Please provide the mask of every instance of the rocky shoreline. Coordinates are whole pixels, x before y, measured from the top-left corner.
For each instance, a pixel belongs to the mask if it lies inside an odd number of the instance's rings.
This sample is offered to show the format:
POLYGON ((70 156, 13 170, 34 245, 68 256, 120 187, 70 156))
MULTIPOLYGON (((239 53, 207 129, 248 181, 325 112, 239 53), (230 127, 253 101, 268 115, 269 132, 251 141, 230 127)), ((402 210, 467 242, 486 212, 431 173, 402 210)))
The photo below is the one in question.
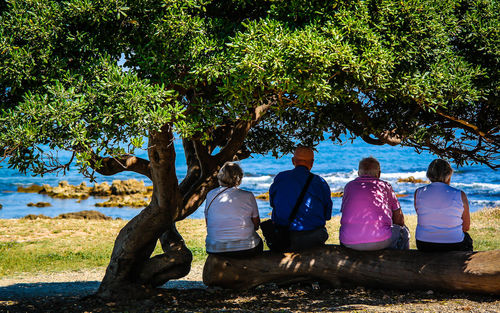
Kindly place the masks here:
MULTIPOLYGON (((33 220, 40 219, 75 219, 98 220, 112 220, 113 218, 105 215, 100 212, 92 210, 85 210, 83 211, 65 213, 61 214, 54 218, 41 214, 30 214, 23 217, 23 219, 33 220)), ((120 219, 119 217, 115 219, 120 219)))
MULTIPOLYGON (((148 205, 153 191, 153 186, 146 186, 143 181, 132 179, 128 180, 114 180, 111 185, 105 182, 88 187, 84 181, 79 185, 72 185, 65 181, 59 182, 58 186, 53 187, 49 185, 45 184, 41 186, 36 184, 26 187, 19 186, 16 192, 27 193, 34 193, 43 194, 56 199, 74 199, 83 200, 92 197, 105 199, 105 201, 94 204, 97 207, 129 207, 142 208, 148 205)), ((45 202, 39 202, 35 203, 29 203, 28 206, 43 207, 51 205, 45 202)))

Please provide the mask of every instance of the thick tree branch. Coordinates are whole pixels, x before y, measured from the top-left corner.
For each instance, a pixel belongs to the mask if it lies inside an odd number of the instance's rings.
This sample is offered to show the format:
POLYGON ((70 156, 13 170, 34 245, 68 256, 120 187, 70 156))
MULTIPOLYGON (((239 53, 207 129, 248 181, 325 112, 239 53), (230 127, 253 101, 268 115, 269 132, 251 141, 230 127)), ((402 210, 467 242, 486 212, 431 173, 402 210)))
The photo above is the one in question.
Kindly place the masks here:
POLYGON ((97 172, 102 175, 108 176, 116 174, 125 171, 130 171, 138 173, 143 175, 151 179, 151 175, 150 162, 144 159, 129 155, 118 158, 110 157, 102 157, 94 155, 90 161, 90 166, 97 172))
POLYGON ((234 126, 229 139, 221 151, 214 156, 210 155, 207 147, 198 140, 194 140, 193 144, 201 169, 201 173, 197 182, 191 185, 188 190, 187 182, 183 189, 183 194, 184 198, 182 211, 176 220, 181 220, 187 217, 201 205, 209 191, 218 185, 216 177, 218 170, 225 162, 234 160, 236 156, 242 157, 249 154, 242 150, 244 141, 250 129, 260 121, 274 101, 274 97, 268 100, 267 103, 255 107, 251 113, 251 119, 238 121, 234 126))
POLYGON ((464 120, 459 119, 445 113, 438 109, 436 109, 436 113, 445 118, 462 125, 474 132, 478 135, 485 139, 487 141, 491 143, 495 143, 495 138, 491 138, 491 136, 486 132, 480 130, 477 126, 470 123, 464 120))
POLYGON ((394 130, 386 130, 381 132, 373 133, 370 127, 366 127, 366 125, 371 125, 374 123, 374 119, 369 116, 363 109, 359 101, 353 101, 351 104, 351 108, 353 109, 353 113, 358 116, 361 122, 365 127, 358 133, 361 133, 360 137, 366 142, 373 145, 382 145, 387 144, 393 146, 401 144, 401 137, 396 134, 394 130), (376 138, 371 137, 365 133, 367 129, 373 134, 376 138))
POLYGON ((394 133, 396 132, 393 131, 384 131, 376 136, 385 143, 392 146, 395 146, 400 144, 402 140, 401 141, 401 137, 394 133))
POLYGON ((201 176, 201 165, 196 154, 196 152, 193 141, 188 139, 183 139, 183 145, 187 167, 187 171, 186 176, 180 184, 179 186, 180 192, 182 195, 186 194, 189 190, 201 176))
POLYGON ((220 152, 214 156, 218 164, 223 163, 227 161, 232 160, 234 156, 242 146, 242 144, 248 133, 251 128, 258 123, 265 114, 272 104, 276 102, 276 97, 274 96, 268 99, 267 102, 258 106, 253 109, 252 116, 251 120, 245 121, 238 121, 235 126, 233 130, 230 138, 226 145, 222 148, 220 152))
POLYGON ((376 145, 383 145, 386 143, 382 141, 382 140, 370 137, 369 135, 362 135, 360 136, 363 140, 364 141, 369 144, 376 145))

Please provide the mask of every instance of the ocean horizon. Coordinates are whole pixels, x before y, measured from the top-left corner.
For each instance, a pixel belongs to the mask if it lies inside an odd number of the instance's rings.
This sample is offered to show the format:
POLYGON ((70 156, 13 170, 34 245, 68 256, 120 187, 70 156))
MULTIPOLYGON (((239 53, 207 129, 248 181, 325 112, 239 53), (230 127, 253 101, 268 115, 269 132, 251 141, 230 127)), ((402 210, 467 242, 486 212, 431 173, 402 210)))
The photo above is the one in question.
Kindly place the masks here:
MULTIPOLYGON (((425 184, 404 183, 398 182, 398 178, 407 178, 411 176, 417 179, 427 180, 425 175, 428 164, 437 157, 426 152, 418 153, 411 147, 374 146, 357 139, 352 142, 347 141, 342 144, 334 144, 329 141, 321 142, 316 148, 315 161, 312 172, 321 176, 327 181, 332 192, 341 192, 346 183, 356 178, 358 162, 362 157, 375 156, 381 163, 382 179, 391 183, 395 192, 404 196, 399 198, 404 214, 415 214, 413 206, 413 194, 415 189, 425 184)), ((15 192, 18 186, 26 187, 34 184, 55 186, 61 181, 67 181, 74 186, 84 182, 90 186, 94 184, 81 175, 74 165, 66 175, 49 174, 42 176, 21 175, 18 171, 7 168, 4 161, 0 170, 0 203, 3 207, 0 211, 0 219, 20 218, 30 214, 42 214, 52 217, 65 213, 86 210, 96 210, 114 218, 131 219, 139 213, 141 208, 94 207, 96 203, 106 201, 101 198, 90 197, 84 200, 70 199, 54 199, 46 195, 15 192), (30 202, 49 202, 52 206, 41 208, 26 206, 30 202)), ((468 165, 461 167, 452 164, 455 171, 450 185, 462 190, 467 194, 472 212, 488 207, 500 206, 500 173, 484 165, 468 165)), ((276 173, 293 168, 290 154, 277 159, 269 155, 256 155, 239 162, 245 173, 240 188, 250 191, 257 195, 267 192, 276 173)), ((113 176, 96 175, 96 183, 130 179, 143 180, 146 186, 152 184, 148 178, 132 172, 123 172, 113 176)), ((177 139, 175 143, 177 155, 176 163, 179 182, 185 177, 187 169, 181 142, 177 139)), ((269 218, 271 210, 268 201, 257 200, 261 218, 269 218)), ((333 215, 340 214, 341 198, 333 198, 333 215)), ((203 218, 203 205, 188 218, 203 218)), ((62 160, 69 159, 69 153, 60 151, 59 155, 62 160)), ((137 156, 146 157, 146 151, 141 151, 137 156)))

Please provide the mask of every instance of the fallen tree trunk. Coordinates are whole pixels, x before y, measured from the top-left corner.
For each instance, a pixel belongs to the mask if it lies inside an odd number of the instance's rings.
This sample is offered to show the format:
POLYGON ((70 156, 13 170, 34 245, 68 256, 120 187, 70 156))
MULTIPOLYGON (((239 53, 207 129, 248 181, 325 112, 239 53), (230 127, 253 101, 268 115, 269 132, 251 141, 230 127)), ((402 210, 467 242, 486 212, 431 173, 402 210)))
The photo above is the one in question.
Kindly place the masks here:
POLYGON ((288 253, 280 254, 267 251, 261 255, 248 259, 236 259, 210 255, 204 265, 203 280, 206 285, 235 289, 248 289, 268 282, 283 283, 310 280, 325 281, 336 287, 347 286, 362 286, 397 289, 425 289, 472 292, 477 293, 500 294, 500 250, 477 252, 424 253, 416 250, 404 251, 387 250, 367 252, 356 251, 338 246, 330 245, 296 253, 288 253))

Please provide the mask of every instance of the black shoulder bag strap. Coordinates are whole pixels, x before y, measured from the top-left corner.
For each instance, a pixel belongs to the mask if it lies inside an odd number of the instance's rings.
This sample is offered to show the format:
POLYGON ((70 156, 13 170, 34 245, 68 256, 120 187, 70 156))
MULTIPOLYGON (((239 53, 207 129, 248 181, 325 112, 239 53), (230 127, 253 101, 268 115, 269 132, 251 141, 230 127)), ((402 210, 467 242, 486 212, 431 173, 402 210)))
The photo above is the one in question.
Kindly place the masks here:
POLYGON ((288 227, 292 223, 296 216, 298 212, 299 207, 302 202, 306 192, 314 176, 312 173, 309 173, 309 175, 305 184, 301 192, 293 209, 292 210, 291 215, 289 216, 289 220, 288 227))

